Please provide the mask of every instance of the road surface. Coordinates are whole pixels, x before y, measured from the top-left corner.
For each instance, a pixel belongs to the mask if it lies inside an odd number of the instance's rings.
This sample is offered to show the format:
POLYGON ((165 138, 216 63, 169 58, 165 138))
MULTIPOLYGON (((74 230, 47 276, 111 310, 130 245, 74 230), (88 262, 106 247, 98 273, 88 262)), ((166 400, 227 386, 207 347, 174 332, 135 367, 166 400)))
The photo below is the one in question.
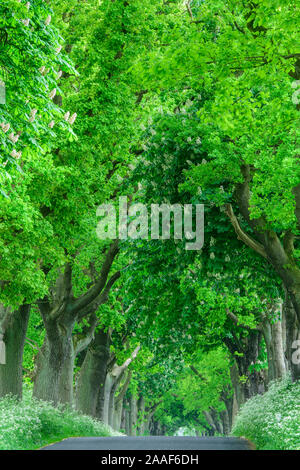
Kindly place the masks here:
POLYGON ((42 450, 125 450, 123 451, 132 450, 251 450, 251 446, 249 442, 243 439, 227 437, 173 437, 157 436, 135 437, 105 437, 99 438, 95 437, 77 438, 70 438, 43 448, 42 450))

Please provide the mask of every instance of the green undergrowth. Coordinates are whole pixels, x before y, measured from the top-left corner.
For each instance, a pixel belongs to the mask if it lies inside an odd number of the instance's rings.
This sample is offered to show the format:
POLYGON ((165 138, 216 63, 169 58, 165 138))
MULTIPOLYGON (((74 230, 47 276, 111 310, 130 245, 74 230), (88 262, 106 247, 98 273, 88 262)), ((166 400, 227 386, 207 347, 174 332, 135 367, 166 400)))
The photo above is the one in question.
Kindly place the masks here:
POLYGON ((253 442, 258 450, 300 450, 300 381, 294 383, 287 377, 281 381, 273 383, 265 394, 256 396, 247 401, 243 406, 237 416, 232 434, 239 437, 245 437, 253 442))
POLYGON ((104 437, 120 435, 106 425, 87 416, 81 414, 69 408, 63 407, 54 408, 50 403, 38 400, 32 398, 30 391, 26 391, 22 400, 18 400, 14 397, 6 397, 0 400, 0 450, 28 450, 37 449, 51 443, 56 442, 69 437, 89 437, 93 436, 104 437))

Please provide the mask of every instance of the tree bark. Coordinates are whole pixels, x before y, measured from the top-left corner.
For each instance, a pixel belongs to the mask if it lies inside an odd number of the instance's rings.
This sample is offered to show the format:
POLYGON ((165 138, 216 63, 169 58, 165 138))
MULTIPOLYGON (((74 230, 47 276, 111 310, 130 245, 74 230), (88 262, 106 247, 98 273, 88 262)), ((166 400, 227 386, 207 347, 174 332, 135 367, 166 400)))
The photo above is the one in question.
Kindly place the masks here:
POLYGON ((221 421, 222 419, 223 434, 227 436, 228 435, 229 435, 231 430, 230 423, 229 415, 227 409, 225 409, 220 413, 221 421))
POLYGON ((299 341, 298 345, 300 345, 300 325, 291 300, 290 296, 286 292, 285 300, 283 308, 286 324, 286 358, 293 382, 300 380, 300 362, 295 360, 295 352, 296 348, 294 347, 299 341))
POLYGON ((115 408, 114 413, 114 418, 113 427, 115 430, 119 430, 121 428, 121 424, 123 412, 124 397, 128 389, 132 375, 132 371, 128 371, 126 377, 125 381, 122 386, 121 389, 118 394, 114 401, 115 408))
POLYGON ((130 436, 136 436, 137 434, 137 398, 132 395, 131 394, 130 400, 130 404, 129 423, 129 428, 130 436))
POLYGON ((73 382, 73 371, 69 370, 71 360, 70 359, 73 353, 72 333, 74 325, 74 320, 62 322, 62 317, 59 321, 53 321, 44 319, 44 323, 46 327, 46 335, 44 343, 41 350, 38 355, 37 362, 37 372, 35 378, 33 396, 42 400, 49 401, 56 405, 64 398, 71 393, 72 386, 69 382, 73 382), (66 383, 61 385, 62 379, 67 379, 66 383), (59 396, 62 390, 63 396, 59 396), (69 377, 71 373, 72 378, 69 377))
POLYGON ((137 403, 138 413, 138 427, 137 429, 138 435, 144 435, 145 425, 145 401, 143 396, 140 396, 137 403))
POLYGON ((23 375, 22 371, 23 355, 25 341, 30 311, 30 305, 23 305, 17 311, 10 312, 2 306, 0 306, 0 323, 1 331, 5 345, 6 353, 6 364, 0 364, 0 397, 3 397, 9 394, 22 398, 22 387, 23 375))
POLYGON ((83 413, 103 420, 103 412, 99 410, 99 400, 102 395, 103 390, 107 373, 107 366, 110 353, 109 349, 110 345, 110 332, 106 332, 101 330, 96 333, 94 341, 91 344, 88 350, 81 368, 76 388, 76 408, 83 413))

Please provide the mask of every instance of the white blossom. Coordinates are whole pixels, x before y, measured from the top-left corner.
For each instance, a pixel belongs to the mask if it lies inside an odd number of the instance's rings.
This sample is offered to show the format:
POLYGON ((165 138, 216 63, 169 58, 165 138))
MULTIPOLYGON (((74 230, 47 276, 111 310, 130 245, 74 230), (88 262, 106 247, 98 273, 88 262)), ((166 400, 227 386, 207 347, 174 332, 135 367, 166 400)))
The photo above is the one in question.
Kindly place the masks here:
POLYGON ((13 132, 9 135, 9 140, 10 138, 11 142, 16 143, 18 141, 19 137, 20 136, 16 134, 16 136, 13 132))
POLYGON ((50 99, 53 99, 56 95, 56 93, 57 91, 55 87, 50 93, 49 96, 50 99))
POLYGON ((48 15, 48 16, 45 21, 45 25, 48 26, 50 24, 51 20, 51 15, 48 15))
POLYGON ((74 113, 69 120, 69 122, 71 125, 74 124, 75 121, 77 117, 77 113, 74 113))

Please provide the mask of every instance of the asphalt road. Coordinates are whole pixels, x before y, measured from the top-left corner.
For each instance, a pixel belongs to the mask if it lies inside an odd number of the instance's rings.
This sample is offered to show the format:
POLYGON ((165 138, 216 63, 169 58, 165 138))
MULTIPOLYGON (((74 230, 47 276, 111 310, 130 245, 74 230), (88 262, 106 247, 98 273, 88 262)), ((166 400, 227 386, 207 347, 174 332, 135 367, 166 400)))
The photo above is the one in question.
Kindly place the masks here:
POLYGON ((124 437, 107 437, 99 438, 95 437, 77 438, 70 438, 43 448, 42 450, 131 450, 251 450, 250 443, 243 439, 233 438, 229 437, 225 438, 219 437, 168 437, 158 436, 136 437, 124 437))

